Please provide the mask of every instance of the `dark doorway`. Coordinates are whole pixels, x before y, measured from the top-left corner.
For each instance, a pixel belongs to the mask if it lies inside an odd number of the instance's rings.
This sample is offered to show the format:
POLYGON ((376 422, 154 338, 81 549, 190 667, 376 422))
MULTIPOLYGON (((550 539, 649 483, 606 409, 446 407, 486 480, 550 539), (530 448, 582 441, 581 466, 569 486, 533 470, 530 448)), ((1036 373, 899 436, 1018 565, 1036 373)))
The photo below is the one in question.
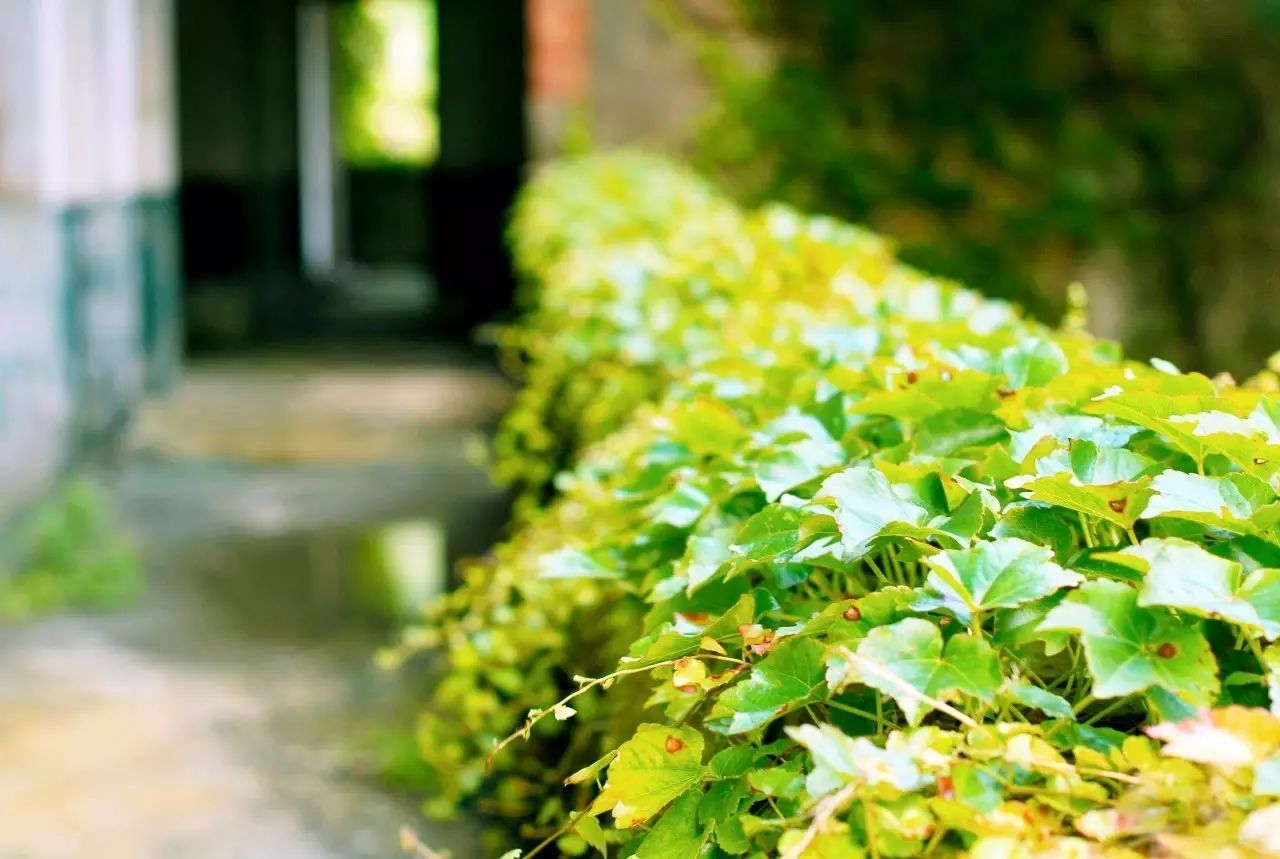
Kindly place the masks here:
POLYGON ((179 141, 188 343, 193 350, 224 349, 279 341, 318 338, 462 339, 509 305, 513 281, 503 239, 506 216, 526 160, 525 99, 525 14, 521 0, 179 0, 177 30, 179 141))

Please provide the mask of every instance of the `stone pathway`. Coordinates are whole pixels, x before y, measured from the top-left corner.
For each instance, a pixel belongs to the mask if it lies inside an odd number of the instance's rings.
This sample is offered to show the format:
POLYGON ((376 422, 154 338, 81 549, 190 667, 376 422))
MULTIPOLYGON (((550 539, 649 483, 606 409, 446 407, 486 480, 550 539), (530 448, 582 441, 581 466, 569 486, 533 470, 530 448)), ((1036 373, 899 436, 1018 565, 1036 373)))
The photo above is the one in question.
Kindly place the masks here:
POLYGON ((139 605, 114 616, 65 616, 0 631, 0 859, 377 859, 399 856, 397 829, 411 823, 425 842, 463 859, 479 854, 471 827, 424 822, 413 797, 396 795, 371 775, 366 742, 378 729, 407 720, 424 695, 409 692, 422 678, 386 676, 371 664, 371 653, 386 635, 353 611, 353 577, 371 534, 391 520, 429 521, 445 531, 450 557, 482 550, 501 524, 502 502, 466 458, 472 432, 492 421, 505 402, 505 388, 490 372, 429 357, 381 367, 334 362, 320 370, 290 360, 197 369, 171 399, 143 417, 138 448, 100 479, 140 544, 152 578, 139 605))

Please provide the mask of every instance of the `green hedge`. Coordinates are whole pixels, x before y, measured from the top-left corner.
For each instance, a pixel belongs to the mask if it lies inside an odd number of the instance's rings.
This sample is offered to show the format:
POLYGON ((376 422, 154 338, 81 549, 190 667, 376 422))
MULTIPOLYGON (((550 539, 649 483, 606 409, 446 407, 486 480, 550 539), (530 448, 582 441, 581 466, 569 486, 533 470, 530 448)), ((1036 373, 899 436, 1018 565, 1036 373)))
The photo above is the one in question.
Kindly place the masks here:
POLYGON ((523 193, 512 228, 528 313, 504 338, 528 385, 499 435, 500 472, 526 489, 514 537, 465 571, 465 583, 406 635, 403 653, 439 647, 448 669, 420 724, 420 746, 433 774, 431 811, 466 805, 515 821, 514 842, 568 855, 781 857, 1266 855, 1280 848, 1280 722, 1269 713, 1280 693, 1280 624, 1280 399, 1232 382, 1131 361, 1084 333, 1079 311, 1057 331, 1024 317, 1016 308, 896 263, 889 242, 850 225, 777 207, 745 213, 681 169, 640 156, 619 154, 560 164, 542 172, 523 193))

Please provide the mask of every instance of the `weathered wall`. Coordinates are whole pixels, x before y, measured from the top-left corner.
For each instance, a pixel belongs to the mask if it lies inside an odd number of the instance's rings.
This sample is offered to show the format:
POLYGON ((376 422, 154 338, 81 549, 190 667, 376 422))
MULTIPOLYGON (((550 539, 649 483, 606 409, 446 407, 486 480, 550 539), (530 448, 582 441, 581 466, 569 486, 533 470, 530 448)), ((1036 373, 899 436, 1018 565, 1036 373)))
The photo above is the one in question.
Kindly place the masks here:
POLYGON ((657 5, 650 0, 528 0, 531 50, 530 115, 535 156, 541 158, 557 155, 580 121, 595 146, 602 148, 635 147, 664 152, 680 152, 690 145, 696 121, 710 103, 711 92, 693 51, 664 24, 657 5))
POLYGON ((176 286, 179 273, 175 214, 169 33, 170 0, 6 0, 0 4, 0 514, 7 513, 49 482, 64 464, 121 425, 148 385, 163 384, 174 371, 178 356, 176 286))

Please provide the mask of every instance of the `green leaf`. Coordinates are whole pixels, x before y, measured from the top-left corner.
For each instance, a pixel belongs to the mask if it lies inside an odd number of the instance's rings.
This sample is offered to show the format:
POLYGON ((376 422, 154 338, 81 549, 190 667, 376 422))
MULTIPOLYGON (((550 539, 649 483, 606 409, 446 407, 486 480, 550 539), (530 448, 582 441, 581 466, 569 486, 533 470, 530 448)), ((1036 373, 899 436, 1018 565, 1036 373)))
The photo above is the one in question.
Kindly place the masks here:
POLYGON ((654 501, 648 510, 647 516, 652 523, 667 524, 680 529, 687 529, 696 523, 710 502, 710 498, 704 490, 689 482, 681 482, 672 490, 654 501))
POLYGON ((1102 485, 1080 485, 1073 474, 1062 472, 1048 476, 1031 479, 1020 477, 1006 481, 1006 485, 1021 491, 1028 500, 1037 501, 1076 511, 1091 517, 1114 523, 1124 529, 1132 527, 1150 496, 1149 479, 1144 478, 1131 482, 1102 485))
POLYGON ((724 734, 738 734, 757 728, 787 711, 815 700, 824 683, 823 647, 813 639, 804 638, 785 641, 751 669, 749 674, 722 694, 707 721, 707 727, 724 734))
POLYGON ((828 469, 839 465, 846 460, 843 449, 833 441, 806 438, 768 450, 756 463, 755 474, 757 482, 769 502, 773 502, 790 489, 815 478, 828 469))
MULTIPOLYGON (((649 819, 670 802, 698 784, 704 773, 701 761, 705 741, 699 732, 690 728, 672 727, 654 724, 641 724, 632 738, 619 747, 617 755, 609 766, 607 781, 603 790, 589 809, 592 815, 610 811, 618 828, 631 828, 649 819)), ((691 811, 696 821, 696 798, 691 811)))
POLYGON ((931 570, 925 585, 941 597, 943 605, 954 612, 963 623, 969 623, 973 613, 1000 607, 1012 608, 1045 596, 1062 588, 1075 586, 1084 580, 1079 574, 1065 570, 1052 561, 1052 550, 1015 538, 980 543, 969 549, 944 551, 925 559, 924 563, 931 570))
POLYGON ((732 553, 748 561, 756 562, 788 559, 799 538, 800 523, 805 517, 803 511, 773 503, 753 515, 741 525, 730 548, 732 553))
POLYGON ((1248 475, 1231 474, 1218 478, 1167 470, 1155 477, 1150 488, 1155 492, 1142 513, 1143 519, 1164 516, 1183 519, 1243 534, 1265 533, 1280 522, 1280 505, 1275 504, 1276 494, 1265 483, 1248 475))
POLYGON ((947 456, 965 448, 991 445, 1003 440, 1007 435, 1007 428, 994 414, 969 409, 952 409, 929 416, 919 423, 913 436, 916 451, 933 456, 947 456))
POLYGON ((1002 787, 996 777, 986 769, 967 763, 959 763, 952 768, 951 775, 955 799, 983 813, 991 813, 1004 801, 1004 793, 1002 787))
POLYGON ((833 824, 830 828, 814 835, 802 852, 798 853, 794 852, 807 836, 804 830, 792 829, 786 830, 778 840, 777 855, 792 857, 796 859, 865 859, 867 852, 853 841, 847 826, 840 824, 833 824))
POLYGON ((1133 481, 1159 470, 1159 466, 1148 458, 1123 448, 1100 447, 1094 442, 1085 440, 1074 443, 1069 450, 1058 450, 1040 458, 1036 464, 1037 475, 1044 476, 1064 472, 1074 475, 1078 484, 1097 486, 1133 481))
POLYGON ((1121 448, 1139 431, 1139 427, 1119 424, 1089 415, 1067 415, 1049 414, 1039 416, 1028 430, 1011 433, 1010 455, 1018 462, 1022 462, 1037 444, 1045 438, 1050 438, 1062 444, 1078 441, 1091 441, 1101 448, 1121 448))
POLYGON ((918 423, 932 414, 959 408, 991 411, 995 404, 995 393, 1000 381, 989 374, 965 370, 956 372, 927 374, 905 389, 876 390, 869 393, 859 401, 852 404, 851 411, 856 414, 887 415, 902 420, 918 423))
POLYGON ((888 784, 901 791, 915 790, 928 783, 929 779, 921 773, 913 760, 906 754, 881 748, 866 737, 851 738, 831 724, 806 725, 785 728, 788 735, 807 749, 813 758, 814 767, 806 778, 806 789, 811 799, 817 799, 851 782, 865 783, 873 785, 888 784))
POLYGON ((723 564, 731 558, 730 544, 737 529, 734 525, 714 529, 706 534, 698 534, 690 537, 685 555, 678 566, 679 572, 683 573, 688 583, 687 591, 690 595, 713 577, 723 564))
POLYGON ((602 855, 607 857, 608 847, 605 834, 596 817, 590 813, 582 812, 575 817, 572 830, 588 844, 602 855))
POLYGON ((1219 617, 1245 627, 1253 634, 1263 634, 1268 640, 1280 636, 1280 570, 1261 568, 1246 576, 1240 564, 1213 555, 1196 544, 1177 538, 1147 540, 1106 557, 1132 566, 1144 575, 1138 601, 1140 606, 1166 606, 1204 617, 1219 617))
POLYGON ((681 405, 671 411, 669 416, 673 439, 682 443, 696 454, 730 457, 736 453, 739 446, 747 437, 746 431, 733 411, 721 401, 707 397, 703 397, 681 405))
POLYGON ((1057 376, 1061 375, 1068 370, 1068 363, 1065 355, 1060 347, 1052 341, 1044 338, 1032 338, 1018 345, 1009 347, 1001 353, 1001 367, 1013 389, 1030 386, 1041 387, 1057 376))
POLYGON ((875 469, 865 466, 855 466, 830 477, 823 482, 819 495, 835 500, 834 517, 840 532, 842 549, 846 560, 854 560, 866 554, 871 540, 889 523, 923 524, 928 515, 925 509, 899 497, 885 476, 875 469))
POLYGON ((911 724, 917 725, 931 706, 902 688, 904 684, 927 697, 945 701, 958 691, 986 702, 992 701, 1002 681, 999 663, 994 650, 983 640, 968 634, 955 635, 943 645, 941 633, 935 625, 919 618, 908 618, 886 627, 875 628, 860 643, 855 654, 878 669, 874 671, 859 668, 861 682, 893 697, 911 724), (884 674, 897 678, 896 683, 884 674))
POLYGON ((796 763, 753 770, 746 776, 746 781, 752 791, 762 795, 777 798, 794 798, 798 796, 803 785, 803 777, 796 763))
POLYGON ((1074 711, 1069 703, 1062 697, 1040 687, 1023 681, 1007 684, 1001 691, 1001 695, 1018 705, 1035 709, 1050 717, 1071 720, 1075 719, 1074 711))
POLYGON ((686 634, 673 630, 664 631, 651 638, 640 639, 633 645, 630 657, 624 660, 628 667, 639 667, 645 664, 655 664, 693 654, 699 650, 703 640, 709 638, 723 645, 739 636, 738 628, 755 620, 755 597, 746 593, 724 614, 699 631, 690 634, 686 634))
POLYGON ((1280 432, 1267 408, 1266 400, 1261 400, 1253 412, 1245 418, 1215 409, 1197 413, 1172 416, 1169 422, 1189 427, 1192 436, 1196 437, 1207 450, 1224 456, 1246 473, 1265 479, 1280 469, 1280 432))
POLYGON ((647 835, 634 855, 636 859, 698 859, 710 836, 710 829, 698 822, 699 793, 691 792, 678 799, 675 803, 658 821, 647 835))
POLYGON ((1143 608, 1138 603, 1138 592, 1122 583, 1108 580, 1094 580, 1083 585, 1051 610, 1039 629, 1071 631, 1079 634, 1093 683, 1093 694, 1099 698, 1112 698, 1137 693, 1157 685, 1177 694, 1194 704, 1210 704, 1219 687, 1216 662, 1197 623, 1190 623, 1161 608, 1143 608))
POLYGON ((584 578, 593 579, 617 579, 621 575, 618 571, 607 566, 581 550, 569 547, 565 547, 542 555, 537 562, 540 577, 550 579, 584 578))
POLYGON ((1108 415, 1151 430, 1167 438, 1200 464, 1212 451, 1205 438, 1196 435, 1194 425, 1171 419, 1190 413, 1213 410, 1216 403, 1215 398, 1198 393, 1170 394, 1148 391, 1123 391, 1097 397, 1082 409, 1088 414, 1108 415))
POLYGON ((749 745, 727 747, 716 753, 708 763, 708 771, 716 778, 727 779, 743 776, 754 766, 760 753, 757 747, 749 745))
POLYGON ((1038 502, 1015 502, 1006 506, 990 533, 993 538, 1017 538, 1048 546, 1059 561, 1064 561, 1075 551, 1076 545, 1075 535, 1063 519, 1063 514, 1052 506, 1038 502))
MULTIPOLYGON (((735 815, 744 801, 751 803, 747 798, 750 790, 746 781, 742 776, 713 782, 702 795, 699 803, 698 818, 700 823, 708 823, 735 815)), ((756 755, 757 746, 743 746, 738 748, 756 755)), ((714 772, 714 766, 709 766, 714 772)))

